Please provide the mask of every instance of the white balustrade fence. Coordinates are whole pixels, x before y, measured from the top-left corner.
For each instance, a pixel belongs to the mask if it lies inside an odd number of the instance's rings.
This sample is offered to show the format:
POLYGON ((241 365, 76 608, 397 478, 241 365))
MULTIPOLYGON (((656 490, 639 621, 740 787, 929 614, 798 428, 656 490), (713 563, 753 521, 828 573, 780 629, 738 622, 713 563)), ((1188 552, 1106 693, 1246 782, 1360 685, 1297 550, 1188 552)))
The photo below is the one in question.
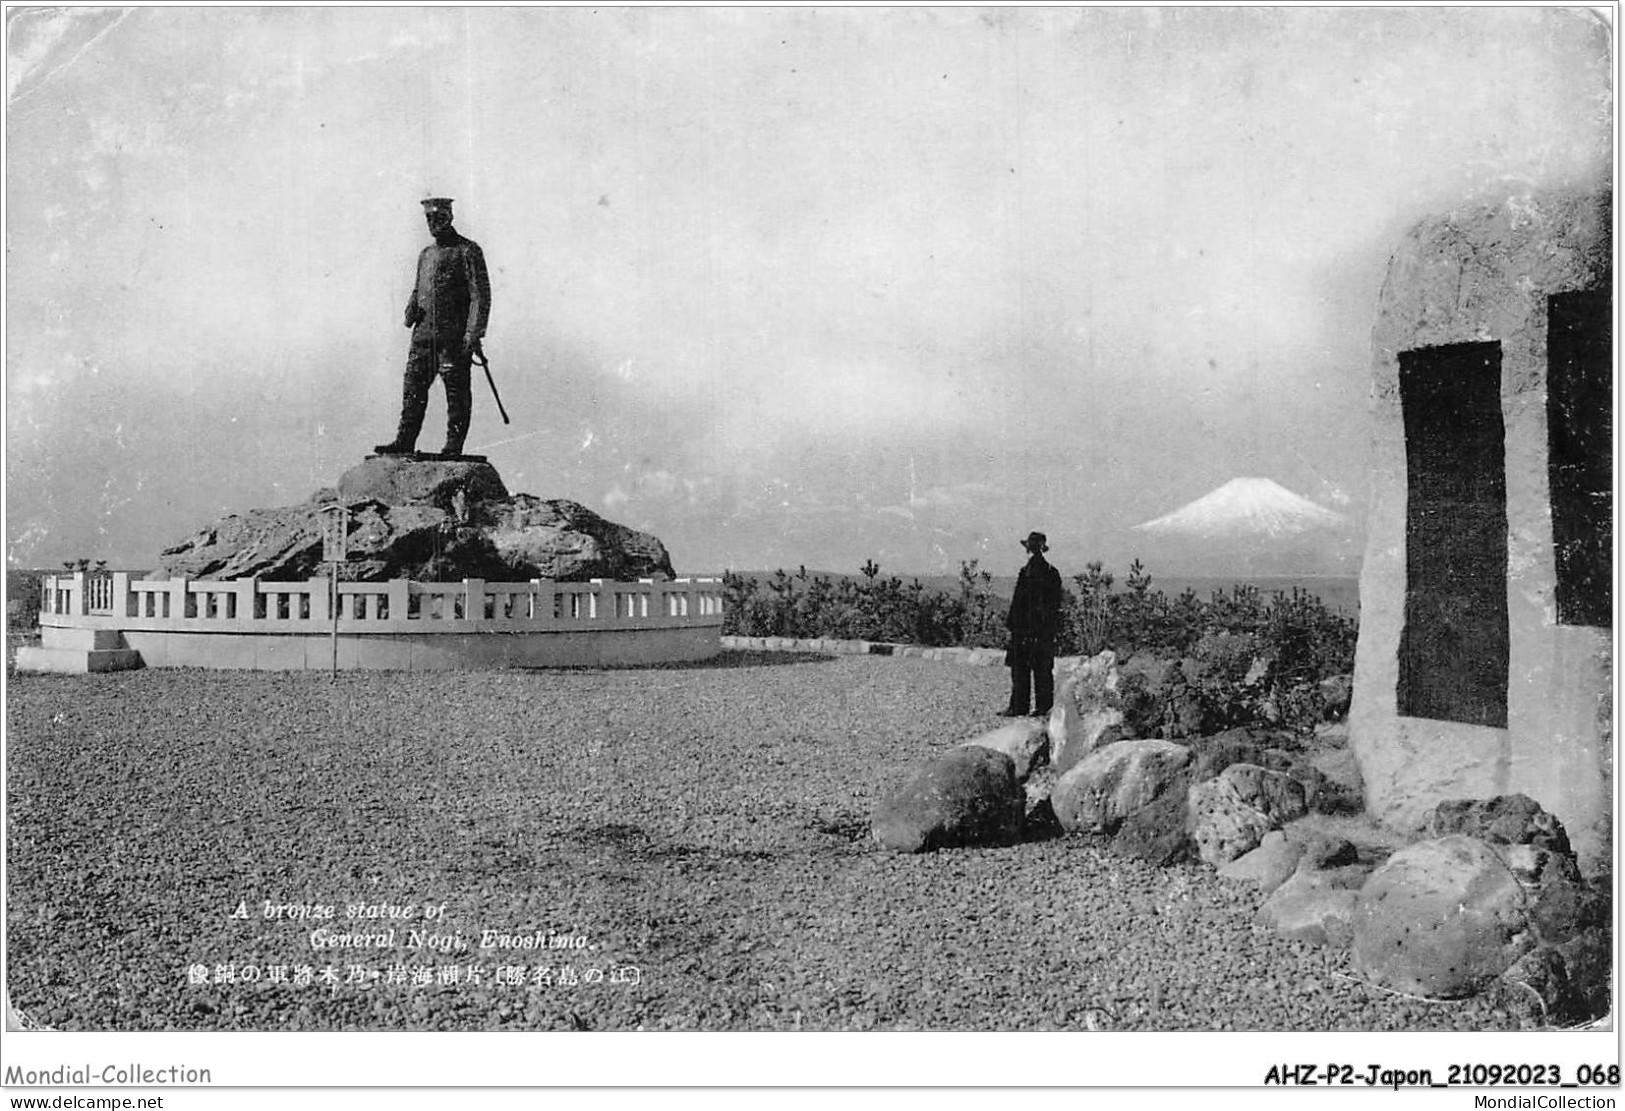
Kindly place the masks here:
MULTIPOLYGON (((338 628, 341 633, 528 631, 720 626, 723 618, 723 582, 718 576, 666 580, 502 583, 471 579, 456 583, 431 583, 398 579, 385 582, 340 582, 337 586, 338 628)), ((122 630, 323 633, 333 628, 333 586, 326 577, 303 581, 136 579, 124 572, 77 572, 45 577, 41 587, 41 624, 60 627, 118 628, 122 630)))

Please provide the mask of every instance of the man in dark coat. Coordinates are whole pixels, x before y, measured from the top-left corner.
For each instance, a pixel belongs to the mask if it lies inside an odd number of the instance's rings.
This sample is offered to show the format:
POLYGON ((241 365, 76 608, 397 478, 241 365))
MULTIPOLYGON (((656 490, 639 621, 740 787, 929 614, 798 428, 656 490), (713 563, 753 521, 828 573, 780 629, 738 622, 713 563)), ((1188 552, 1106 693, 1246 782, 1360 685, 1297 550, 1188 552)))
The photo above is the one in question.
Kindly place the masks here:
POLYGON ((403 454, 414 452, 434 378, 444 377, 447 400, 448 426, 443 455, 460 456, 471 420, 471 361, 486 329, 491 299, 489 279, 481 247, 454 230, 451 198, 431 198, 421 201, 434 243, 420 252, 414 288, 406 308, 405 325, 414 330, 403 385, 402 407, 396 439, 375 449, 378 454, 403 454))
POLYGON ((1030 697, 1036 693, 1035 717, 1047 715, 1054 704, 1054 651, 1062 619, 1063 589, 1060 573, 1046 561, 1042 553, 1047 550, 1047 540, 1043 533, 1033 532, 1021 543, 1030 553, 1028 561, 1019 573, 1007 621, 1011 633, 1005 662, 1011 670, 1012 688, 1010 703, 1001 716, 1025 716, 1029 713, 1030 697))

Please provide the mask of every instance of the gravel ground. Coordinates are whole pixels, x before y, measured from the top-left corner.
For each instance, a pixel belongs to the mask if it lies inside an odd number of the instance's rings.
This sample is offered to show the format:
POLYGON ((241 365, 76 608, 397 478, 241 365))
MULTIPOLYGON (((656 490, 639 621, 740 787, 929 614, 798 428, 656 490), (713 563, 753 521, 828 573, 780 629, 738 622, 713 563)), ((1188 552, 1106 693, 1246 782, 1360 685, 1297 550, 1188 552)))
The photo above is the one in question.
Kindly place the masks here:
POLYGON ((9 988, 27 1019, 61 1029, 1312 1030, 1516 1029, 1527 1018, 1504 996, 1441 1005, 1396 997, 1356 983, 1346 955, 1281 939, 1251 921, 1259 896, 1196 865, 1157 871, 1079 838, 906 857, 882 851, 868 839, 868 812, 920 756, 997 725, 1006 672, 915 660, 729 652, 709 665, 666 669, 406 674, 239 673, 161 670, 83 677, 9 676, 9 988), (394 926, 393 947, 312 948, 313 930, 380 935, 394 926), (266 904, 333 907, 333 920, 266 917, 266 904), (479 949, 485 931, 546 942, 546 949, 479 949), (349 905, 411 907, 409 919, 346 919, 349 905), (469 949, 440 951, 437 939, 461 937, 469 949))

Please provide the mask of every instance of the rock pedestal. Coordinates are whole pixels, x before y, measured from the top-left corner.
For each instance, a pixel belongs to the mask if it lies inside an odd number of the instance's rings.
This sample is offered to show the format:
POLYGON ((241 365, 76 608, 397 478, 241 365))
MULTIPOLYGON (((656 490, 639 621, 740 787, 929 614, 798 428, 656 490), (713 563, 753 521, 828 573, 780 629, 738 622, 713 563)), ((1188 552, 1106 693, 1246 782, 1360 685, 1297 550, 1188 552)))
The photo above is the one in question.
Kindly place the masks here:
POLYGON ((350 509, 348 576, 357 581, 386 581, 399 578, 446 582, 469 578, 514 582, 538 578, 566 581, 675 577, 669 555, 659 539, 606 520, 577 502, 509 493, 496 469, 485 461, 377 455, 344 473, 335 487, 319 490, 302 505, 253 510, 229 516, 163 552, 152 578, 230 579, 252 577, 275 581, 298 581, 318 575, 321 566, 323 509, 338 504, 350 509))

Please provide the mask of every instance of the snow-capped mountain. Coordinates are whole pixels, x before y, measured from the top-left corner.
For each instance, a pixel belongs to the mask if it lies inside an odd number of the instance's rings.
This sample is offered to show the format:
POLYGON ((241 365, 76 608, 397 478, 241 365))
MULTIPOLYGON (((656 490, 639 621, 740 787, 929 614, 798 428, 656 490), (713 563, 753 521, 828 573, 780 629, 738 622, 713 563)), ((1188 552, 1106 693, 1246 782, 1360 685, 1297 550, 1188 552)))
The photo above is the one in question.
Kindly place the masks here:
POLYGON ((1347 575, 1357 572, 1364 543, 1356 523, 1339 513, 1319 505, 1266 478, 1241 477, 1172 512, 1134 527, 1129 533, 1133 553, 1156 573, 1198 575, 1347 575))
POLYGON ((1136 530, 1160 536, 1285 538, 1319 530, 1337 530, 1349 526, 1347 518, 1288 490, 1268 478, 1238 477, 1196 500, 1173 512, 1136 526, 1136 530))

